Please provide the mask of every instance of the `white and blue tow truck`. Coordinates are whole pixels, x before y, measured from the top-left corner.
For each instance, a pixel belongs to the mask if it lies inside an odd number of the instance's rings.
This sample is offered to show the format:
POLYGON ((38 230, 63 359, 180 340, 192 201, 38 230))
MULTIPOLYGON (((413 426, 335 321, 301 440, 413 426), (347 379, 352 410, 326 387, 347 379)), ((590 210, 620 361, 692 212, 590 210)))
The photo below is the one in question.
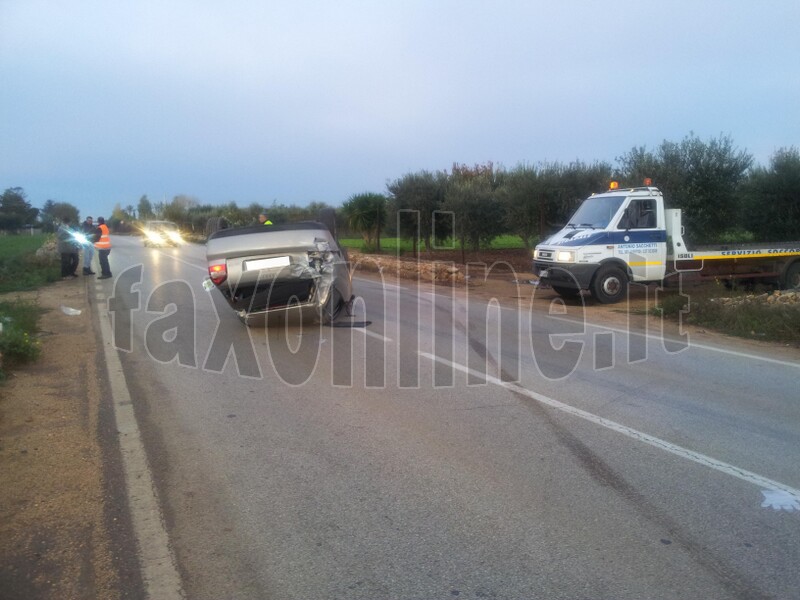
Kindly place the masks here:
POLYGON ((535 247, 533 261, 534 273, 538 274, 540 286, 550 285, 555 292, 566 298, 578 296, 582 290, 588 290, 597 302, 614 303, 626 298, 630 282, 663 284, 667 278, 680 273, 690 273, 700 277, 713 277, 729 285, 737 280, 749 283, 760 281, 788 288, 800 287, 800 242, 703 246, 690 251, 684 244, 681 209, 665 209, 662 192, 651 186, 621 189, 613 182, 605 193, 595 194, 584 200, 565 227, 535 247))

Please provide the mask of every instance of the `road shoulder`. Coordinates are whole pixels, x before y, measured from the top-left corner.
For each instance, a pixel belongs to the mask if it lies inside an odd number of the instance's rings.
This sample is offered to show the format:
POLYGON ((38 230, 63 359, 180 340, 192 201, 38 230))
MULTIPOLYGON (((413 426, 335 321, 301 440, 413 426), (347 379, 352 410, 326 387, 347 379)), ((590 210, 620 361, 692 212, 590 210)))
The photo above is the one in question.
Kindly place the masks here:
POLYGON ((140 598, 142 588, 132 539, 125 495, 119 473, 119 455, 114 427, 109 421, 104 368, 98 349, 86 287, 94 282, 80 278, 73 281, 61 281, 29 294, 46 311, 40 320, 42 352, 38 362, 16 370, 0 391, 0 588, 3 598, 34 600, 46 598, 105 599, 140 598), (66 314, 62 307, 80 310, 80 314, 66 314))

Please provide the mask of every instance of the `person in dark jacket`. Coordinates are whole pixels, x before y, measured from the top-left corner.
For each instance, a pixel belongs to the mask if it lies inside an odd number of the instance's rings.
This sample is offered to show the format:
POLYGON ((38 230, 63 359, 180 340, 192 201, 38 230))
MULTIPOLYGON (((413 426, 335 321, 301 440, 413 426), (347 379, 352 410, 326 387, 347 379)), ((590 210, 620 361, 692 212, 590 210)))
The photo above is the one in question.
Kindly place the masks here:
POLYGON ((79 256, 80 244, 75 238, 70 227, 70 219, 65 216, 57 231, 57 250, 61 256, 61 275, 63 279, 74 277, 78 277, 76 272, 79 262, 79 256))
POLYGON ((83 245, 83 275, 94 275, 95 273, 91 268, 92 264, 92 260, 94 253, 94 242, 98 240, 97 229, 93 222, 93 218, 91 216, 87 216, 82 226, 82 231, 86 237, 87 243, 83 245))

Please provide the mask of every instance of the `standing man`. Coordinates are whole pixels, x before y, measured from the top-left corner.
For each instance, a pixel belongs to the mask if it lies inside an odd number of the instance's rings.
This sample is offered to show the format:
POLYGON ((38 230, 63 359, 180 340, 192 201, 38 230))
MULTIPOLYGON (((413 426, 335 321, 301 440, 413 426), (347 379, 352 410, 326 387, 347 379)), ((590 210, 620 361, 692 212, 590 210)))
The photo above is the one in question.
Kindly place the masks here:
POLYGON ((258 216, 258 220, 259 224, 264 225, 272 225, 273 223, 269 219, 265 213, 260 213, 258 216))
POLYGON ((98 217, 98 226, 96 230, 97 241, 93 244, 98 251, 99 261, 101 269, 101 275, 97 279, 106 279, 112 277, 108 259, 111 249, 111 244, 108 226, 106 225, 103 217, 98 217))
POLYGON ((57 231, 57 249, 61 256, 61 275, 63 279, 74 277, 78 277, 76 272, 79 262, 79 251, 80 245, 73 235, 71 228, 69 227, 70 221, 69 217, 64 217, 57 231))
POLYGON ((94 242, 97 240, 96 235, 96 229, 93 223, 93 218, 88 215, 82 226, 82 230, 87 239, 88 243, 83 246, 83 275, 93 275, 96 273, 90 269, 94 252, 94 242))

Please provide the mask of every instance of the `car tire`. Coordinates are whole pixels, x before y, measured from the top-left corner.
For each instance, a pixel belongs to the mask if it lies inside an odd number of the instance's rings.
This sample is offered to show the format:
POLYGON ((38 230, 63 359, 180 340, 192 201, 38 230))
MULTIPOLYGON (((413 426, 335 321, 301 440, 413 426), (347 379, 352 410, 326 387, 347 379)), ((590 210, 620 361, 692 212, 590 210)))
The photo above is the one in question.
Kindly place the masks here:
POLYGON ((334 322, 341 312, 344 306, 344 301, 342 296, 336 287, 333 287, 325 304, 320 311, 320 319, 323 325, 329 325, 334 322))
POLYGON ((628 288, 629 278, 626 272, 618 266, 612 265, 601 266, 594 277, 590 287, 591 296, 598 302, 605 304, 615 303, 626 297, 628 288))

